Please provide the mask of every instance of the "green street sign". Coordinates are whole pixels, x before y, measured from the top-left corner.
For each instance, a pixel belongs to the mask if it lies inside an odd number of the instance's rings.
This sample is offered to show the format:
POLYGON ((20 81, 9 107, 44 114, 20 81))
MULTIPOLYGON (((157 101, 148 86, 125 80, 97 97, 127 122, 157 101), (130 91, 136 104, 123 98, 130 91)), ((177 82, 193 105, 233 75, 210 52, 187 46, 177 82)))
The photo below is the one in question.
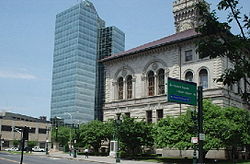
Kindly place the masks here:
POLYGON ((176 79, 172 78, 168 78, 167 88, 168 92, 167 94, 168 102, 174 102, 183 104, 187 104, 196 106, 197 104, 197 84, 193 82, 190 82, 176 79))

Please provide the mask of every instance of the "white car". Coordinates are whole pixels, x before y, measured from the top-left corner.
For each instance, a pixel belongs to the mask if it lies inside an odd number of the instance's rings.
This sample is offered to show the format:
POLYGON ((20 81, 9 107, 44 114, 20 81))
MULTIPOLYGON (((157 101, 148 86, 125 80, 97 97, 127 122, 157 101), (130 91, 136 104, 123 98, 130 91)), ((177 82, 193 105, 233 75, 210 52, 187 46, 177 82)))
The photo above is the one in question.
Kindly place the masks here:
POLYGON ((18 151, 18 148, 16 147, 13 147, 5 149, 5 151, 18 151))
POLYGON ((32 151, 37 152, 45 152, 45 149, 43 148, 38 147, 40 146, 34 146, 36 147, 32 148, 32 151))

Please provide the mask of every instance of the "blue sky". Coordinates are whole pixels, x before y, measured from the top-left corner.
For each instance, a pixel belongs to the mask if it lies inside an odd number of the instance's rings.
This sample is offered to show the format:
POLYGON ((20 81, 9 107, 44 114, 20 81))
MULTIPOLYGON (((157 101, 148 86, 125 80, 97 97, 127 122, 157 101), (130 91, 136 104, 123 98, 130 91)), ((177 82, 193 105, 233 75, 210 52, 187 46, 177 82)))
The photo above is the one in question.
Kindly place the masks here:
MULTIPOLYGON (((49 116, 50 112, 51 84, 52 72, 52 64, 54 37, 55 19, 55 15, 79 2, 81 0, 0 0, 0 4, 1 8, 0 13, 0 111, 4 110, 36 117, 44 115, 49 116)), ((90 0, 95 6, 100 17, 105 20, 107 26, 115 25, 126 33, 126 50, 137 46, 169 35, 175 33, 172 11, 172 4, 173 0, 90 0)), ((246 7, 250 6, 250 0, 241 0, 241 4, 246 8, 245 11, 249 12, 246 7)), ((219 0, 208 0, 209 3, 215 3, 219 0)), ((215 9, 213 4, 212 9, 215 9)), ((221 13, 218 14, 223 17, 221 13)))

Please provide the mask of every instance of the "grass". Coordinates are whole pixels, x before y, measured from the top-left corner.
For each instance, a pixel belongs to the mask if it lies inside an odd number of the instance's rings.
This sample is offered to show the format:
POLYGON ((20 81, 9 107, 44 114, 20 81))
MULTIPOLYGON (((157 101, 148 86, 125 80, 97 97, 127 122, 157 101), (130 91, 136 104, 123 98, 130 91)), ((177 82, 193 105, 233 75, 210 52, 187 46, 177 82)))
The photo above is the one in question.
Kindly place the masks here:
MULTIPOLYGON (((189 159, 185 158, 186 159, 180 158, 169 158, 156 156, 152 156, 148 155, 150 156, 138 156, 132 159, 140 161, 154 162, 168 164, 191 164, 193 163, 193 159, 189 159)), ((217 160, 215 163, 215 161, 210 159, 206 159, 205 162, 207 164, 233 164, 233 162, 229 160, 217 160)), ((250 164, 250 160, 239 160, 235 163, 238 164, 250 164)))
MULTIPOLYGON (((6 151, 7 153, 14 154, 21 154, 21 151, 6 151)), ((24 154, 32 154, 30 153, 26 153, 28 152, 24 151, 24 154)))
MULTIPOLYGON (((141 160, 151 162, 155 162, 167 164, 192 164, 193 162, 193 160, 191 159, 179 159, 163 158, 157 158, 153 159, 138 159, 141 160)), ((213 160, 208 160, 208 159, 204 162, 207 164, 233 164, 233 162, 228 160, 219 160, 216 162, 213 160)), ((240 161, 235 162, 238 164, 250 164, 250 160, 242 160, 240 161)))

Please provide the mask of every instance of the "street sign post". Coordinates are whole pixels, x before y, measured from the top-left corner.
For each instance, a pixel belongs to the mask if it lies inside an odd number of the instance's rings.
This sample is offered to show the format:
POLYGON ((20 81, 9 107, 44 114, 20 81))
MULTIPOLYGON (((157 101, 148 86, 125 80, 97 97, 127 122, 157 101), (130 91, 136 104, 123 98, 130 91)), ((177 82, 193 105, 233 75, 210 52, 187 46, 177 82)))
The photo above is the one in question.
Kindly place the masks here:
POLYGON ((193 82, 190 82, 176 79, 172 78, 168 78, 168 82, 167 86, 168 90, 168 102, 174 102, 183 104, 187 104, 196 106, 197 104, 197 84, 193 82))
MULTIPOLYGON (((168 102, 174 102, 182 104, 187 104, 195 106, 199 105, 198 106, 198 113, 197 117, 198 125, 198 137, 192 139, 193 143, 197 142, 197 138, 198 138, 198 152, 199 150, 198 159, 198 163, 204 163, 204 156, 203 143, 205 139, 205 135, 203 131, 203 103, 202 105, 203 99, 203 90, 202 86, 199 86, 197 90, 197 84, 192 82, 185 81, 172 78, 168 78, 167 89, 168 91, 167 96, 168 102), (198 97, 197 95, 198 92, 198 97)), ((193 162, 196 163, 196 146, 194 146, 194 158, 193 162)))

